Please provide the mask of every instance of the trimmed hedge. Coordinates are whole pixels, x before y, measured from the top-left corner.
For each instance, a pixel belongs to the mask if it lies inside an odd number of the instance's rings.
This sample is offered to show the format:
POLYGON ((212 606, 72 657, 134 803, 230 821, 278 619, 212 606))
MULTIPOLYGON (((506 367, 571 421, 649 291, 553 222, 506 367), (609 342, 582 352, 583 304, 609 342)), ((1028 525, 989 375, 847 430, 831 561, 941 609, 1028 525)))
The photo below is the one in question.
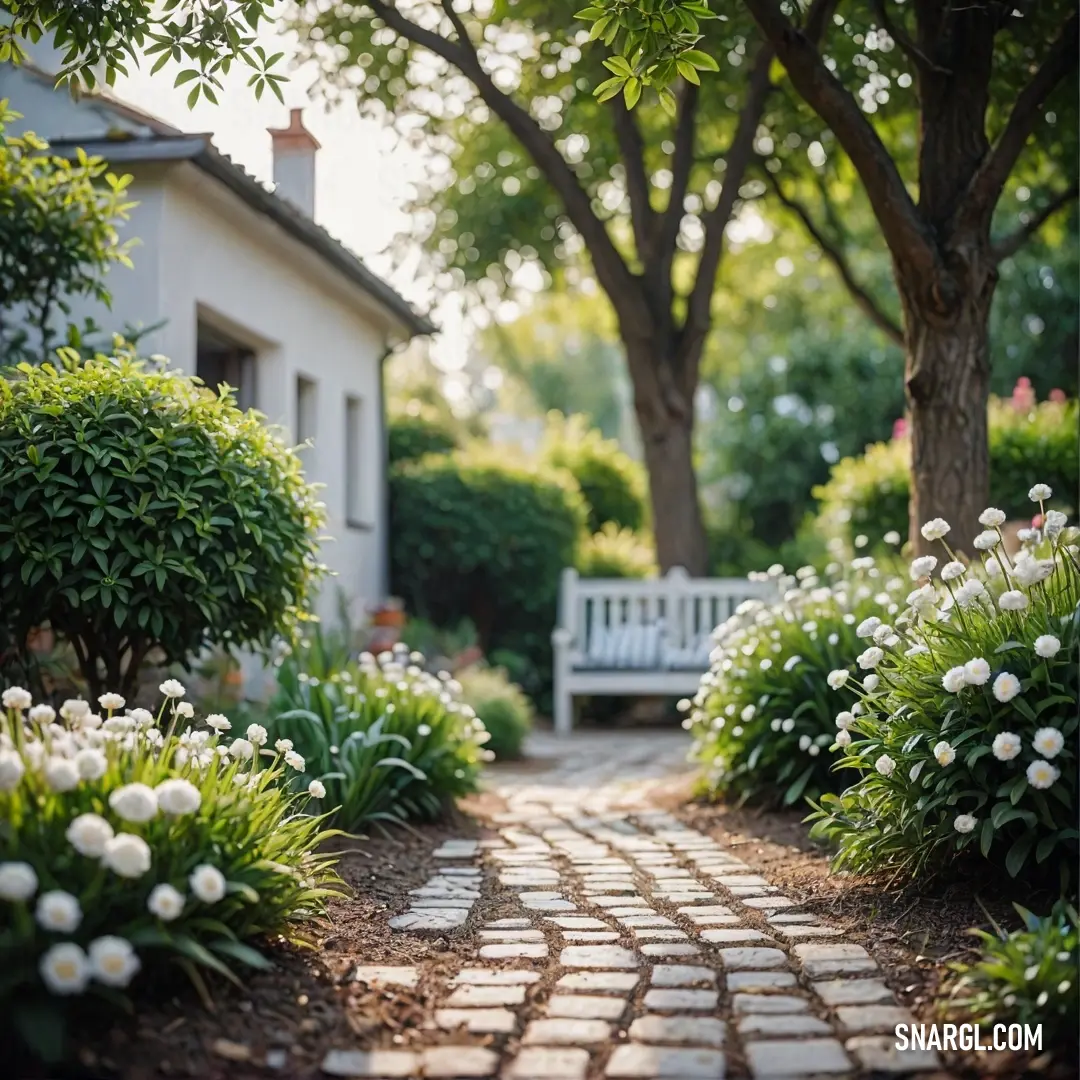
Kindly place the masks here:
POLYGON ((416 414, 401 413, 388 418, 388 448, 389 464, 394 465, 402 462, 417 460, 430 453, 446 454, 459 447, 458 433, 443 418, 425 413, 416 414))

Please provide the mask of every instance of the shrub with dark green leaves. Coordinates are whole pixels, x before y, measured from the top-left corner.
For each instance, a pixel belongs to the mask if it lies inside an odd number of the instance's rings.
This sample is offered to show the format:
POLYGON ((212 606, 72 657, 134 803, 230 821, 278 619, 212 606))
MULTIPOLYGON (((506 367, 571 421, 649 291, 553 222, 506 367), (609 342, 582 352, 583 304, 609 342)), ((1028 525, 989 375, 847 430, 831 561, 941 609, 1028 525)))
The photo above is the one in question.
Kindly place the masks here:
POLYGON ((25 641, 30 629, 46 624, 74 646, 91 694, 110 686, 130 697, 142 658, 157 647, 168 662, 184 664, 204 646, 217 643, 260 646, 293 629, 310 603, 320 574, 317 535, 324 516, 315 492, 304 479, 299 458, 251 412, 241 413, 230 397, 219 397, 180 373, 151 367, 123 352, 62 368, 22 366, 0 386, 0 617, 15 641, 25 641))
POLYGON ((983 956, 974 964, 958 964, 953 967, 959 977, 954 987, 953 1008, 987 1027, 998 1022, 1043 1026, 1043 1048, 1064 1059, 1076 1060, 1075 1024, 1080 1008, 1080 916, 1072 905, 1060 900, 1048 916, 1039 917, 1020 905, 1013 905, 1023 921, 1023 928, 1009 933, 994 924, 995 933, 974 931, 983 944, 983 956))
POLYGON ((702 790, 709 795, 727 795, 764 804, 789 804, 844 787, 845 777, 834 772, 827 750, 837 737, 837 712, 856 701, 852 690, 839 698, 829 684, 833 672, 846 666, 858 650, 856 631, 861 621, 884 605, 899 610, 905 584, 866 556, 845 569, 833 563, 824 582, 807 566, 793 575, 783 575, 781 566, 751 578, 773 579, 778 587, 776 602, 744 601, 733 617, 716 629, 712 664, 692 702, 679 703, 690 714, 686 723, 694 736, 694 756, 703 764, 702 790))
MULTIPOLYGON (((984 860, 1028 881, 1070 874, 1078 852, 1076 746, 1080 635, 1080 532, 1065 527, 1065 514, 1047 509, 1045 531, 1028 531, 1020 554, 1008 557, 1002 537, 1005 512, 989 507, 981 517, 986 529, 973 543, 984 559, 968 567, 956 559, 947 542, 948 524, 939 518, 922 526, 926 539, 941 540, 946 561, 936 581, 926 577, 939 568, 933 555, 914 560, 911 573, 918 586, 908 597, 909 607, 895 619, 880 614, 892 627, 878 627, 854 664, 875 678, 860 688, 861 712, 847 724, 849 743, 839 765, 859 775, 845 793, 821 797, 812 834, 836 845, 836 868, 862 873, 884 870, 914 876, 984 860)), ((1041 513, 1050 489, 1037 486, 1030 491, 1041 513)))
POLYGON ((642 466, 623 451, 615 440, 604 439, 598 431, 588 428, 582 416, 578 415, 565 420, 558 414, 550 414, 549 430, 540 455, 549 466, 568 470, 578 483, 588 509, 588 531, 595 534, 607 523, 636 532, 644 525, 647 517, 645 497, 646 487, 645 474, 642 466))
POLYGON ((325 786, 324 807, 336 809, 335 822, 348 831, 373 820, 431 820, 442 814, 453 799, 475 790, 481 763, 491 757, 482 745, 489 740, 483 725, 459 698, 461 687, 445 673, 438 677, 422 671, 423 657, 402 647, 376 658, 367 653, 343 664, 321 647, 317 639, 304 639, 280 659, 278 670, 279 692, 272 705, 269 727, 273 739, 287 738, 303 760, 293 786, 305 791, 313 780, 325 786))
POLYGON ((402 462, 417 460, 430 453, 444 454, 452 451, 459 446, 458 434, 449 423, 442 418, 429 412, 411 413, 403 412, 391 416, 388 421, 389 464, 393 465, 402 462))
POLYGON ((462 688, 462 700, 473 709, 491 737, 485 746, 499 759, 506 760, 520 757, 524 740, 532 726, 533 712, 532 704, 519 686, 510 680, 505 670, 497 667, 474 665, 458 673, 457 680, 462 688))
POLYGON ((404 599, 407 611, 444 627, 459 625, 465 617, 474 624, 485 652, 504 647, 529 656, 540 668, 550 662, 550 633, 555 621, 560 574, 564 567, 574 565, 586 514, 580 492, 566 471, 545 469, 529 463, 509 461, 489 450, 476 448, 394 466, 390 475, 391 580, 393 592, 404 599))
MULTIPOLYGON (((1079 415, 1077 401, 1050 401, 1037 404, 1020 403, 1010 399, 990 399, 989 430, 991 504, 1003 509, 1010 520, 1028 520, 1033 515, 1023 496, 1035 483, 1046 482, 1056 491, 1066 510, 1074 510, 1080 483, 1080 446, 1078 442, 1079 415)), ((843 459, 833 467, 829 482, 813 491, 821 506, 816 528, 827 536, 840 536, 849 542, 862 533, 872 540, 893 530, 907 537, 910 484, 910 441, 906 438, 871 445, 861 457, 843 459)))
POLYGON ((658 571, 653 547, 645 538, 629 529, 621 529, 609 521, 599 532, 584 538, 579 546, 577 568, 582 576, 588 578, 645 578, 656 576, 658 571))

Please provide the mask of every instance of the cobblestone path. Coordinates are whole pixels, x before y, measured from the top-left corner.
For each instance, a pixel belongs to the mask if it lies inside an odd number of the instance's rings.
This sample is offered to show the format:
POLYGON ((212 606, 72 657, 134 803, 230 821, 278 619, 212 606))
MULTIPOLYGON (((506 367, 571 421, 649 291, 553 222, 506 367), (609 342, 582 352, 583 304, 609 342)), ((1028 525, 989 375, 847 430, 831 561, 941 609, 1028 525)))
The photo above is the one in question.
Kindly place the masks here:
MULTIPOLYGON (((391 930, 473 933, 476 960, 449 980, 434 1024, 455 1034, 454 1043, 422 1050, 332 1051, 323 1062, 324 1074, 347 1077, 495 1077, 507 1080, 596 1080, 842 1077, 914 1075, 941 1069, 935 1055, 923 1051, 895 1052, 892 1028, 913 1019, 894 999, 871 955, 815 919, 728 850, 649 803, 654 786, 684 767, 685 739, 679 734, 577 736, 569 752, 548 770, 501 774, 495 789, 507 808, 491 817, 487 839, 450 841, 435 853, 441 870, 411 897, 410 910, 390 921, 391 930), (516 905, 516 916, 469 924, 473 905, 492 890, 507 892, 516 905)), ((418 968, 360 968, 356 978, 371 983, 416 983, 418 968)))

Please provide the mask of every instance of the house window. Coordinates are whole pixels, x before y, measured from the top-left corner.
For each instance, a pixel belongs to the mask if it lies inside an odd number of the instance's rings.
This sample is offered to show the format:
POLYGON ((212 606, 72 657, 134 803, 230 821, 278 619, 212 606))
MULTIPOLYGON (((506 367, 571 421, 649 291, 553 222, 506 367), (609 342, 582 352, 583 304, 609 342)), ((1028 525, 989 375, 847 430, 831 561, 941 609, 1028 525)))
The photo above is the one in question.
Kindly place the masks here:
POLYGON ((362 452, 364 411, 362 398, 349 395, 345 399, 345 485, 346 521, 350 526, 363 527, 367 526, 364 503, 365 489, 362 477, 363 459, 362 452))
POLYGON ((256 356, 254 350, 204 322, 200 321, 197 326, 196 374, 203 382, 206 387, 216 392, 222 383, 232 387, 238 407, 244 410, 256 407, 257 394, 256 379, 256 356))
POLYGON ((296 379, 296 439, 297 443, 303 443, 310 439, 314 440, 317 427, 317 383, 313 380, 299 374, 296 379))

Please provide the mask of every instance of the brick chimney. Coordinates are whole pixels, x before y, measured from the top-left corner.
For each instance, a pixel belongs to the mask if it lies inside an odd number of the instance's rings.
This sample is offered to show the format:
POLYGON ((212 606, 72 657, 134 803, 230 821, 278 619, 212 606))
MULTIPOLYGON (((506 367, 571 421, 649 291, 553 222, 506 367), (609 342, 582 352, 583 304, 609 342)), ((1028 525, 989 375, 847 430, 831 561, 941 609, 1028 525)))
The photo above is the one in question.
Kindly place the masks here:
POLYGON ((315 202, 315 157, 321 145, 303 125, 301 108, 290 109, 290 122, 287 128, 269 130, 272 139, 273 157, 273 177, 277 194, 285 198, 310 218, 314 218, 315 202))

